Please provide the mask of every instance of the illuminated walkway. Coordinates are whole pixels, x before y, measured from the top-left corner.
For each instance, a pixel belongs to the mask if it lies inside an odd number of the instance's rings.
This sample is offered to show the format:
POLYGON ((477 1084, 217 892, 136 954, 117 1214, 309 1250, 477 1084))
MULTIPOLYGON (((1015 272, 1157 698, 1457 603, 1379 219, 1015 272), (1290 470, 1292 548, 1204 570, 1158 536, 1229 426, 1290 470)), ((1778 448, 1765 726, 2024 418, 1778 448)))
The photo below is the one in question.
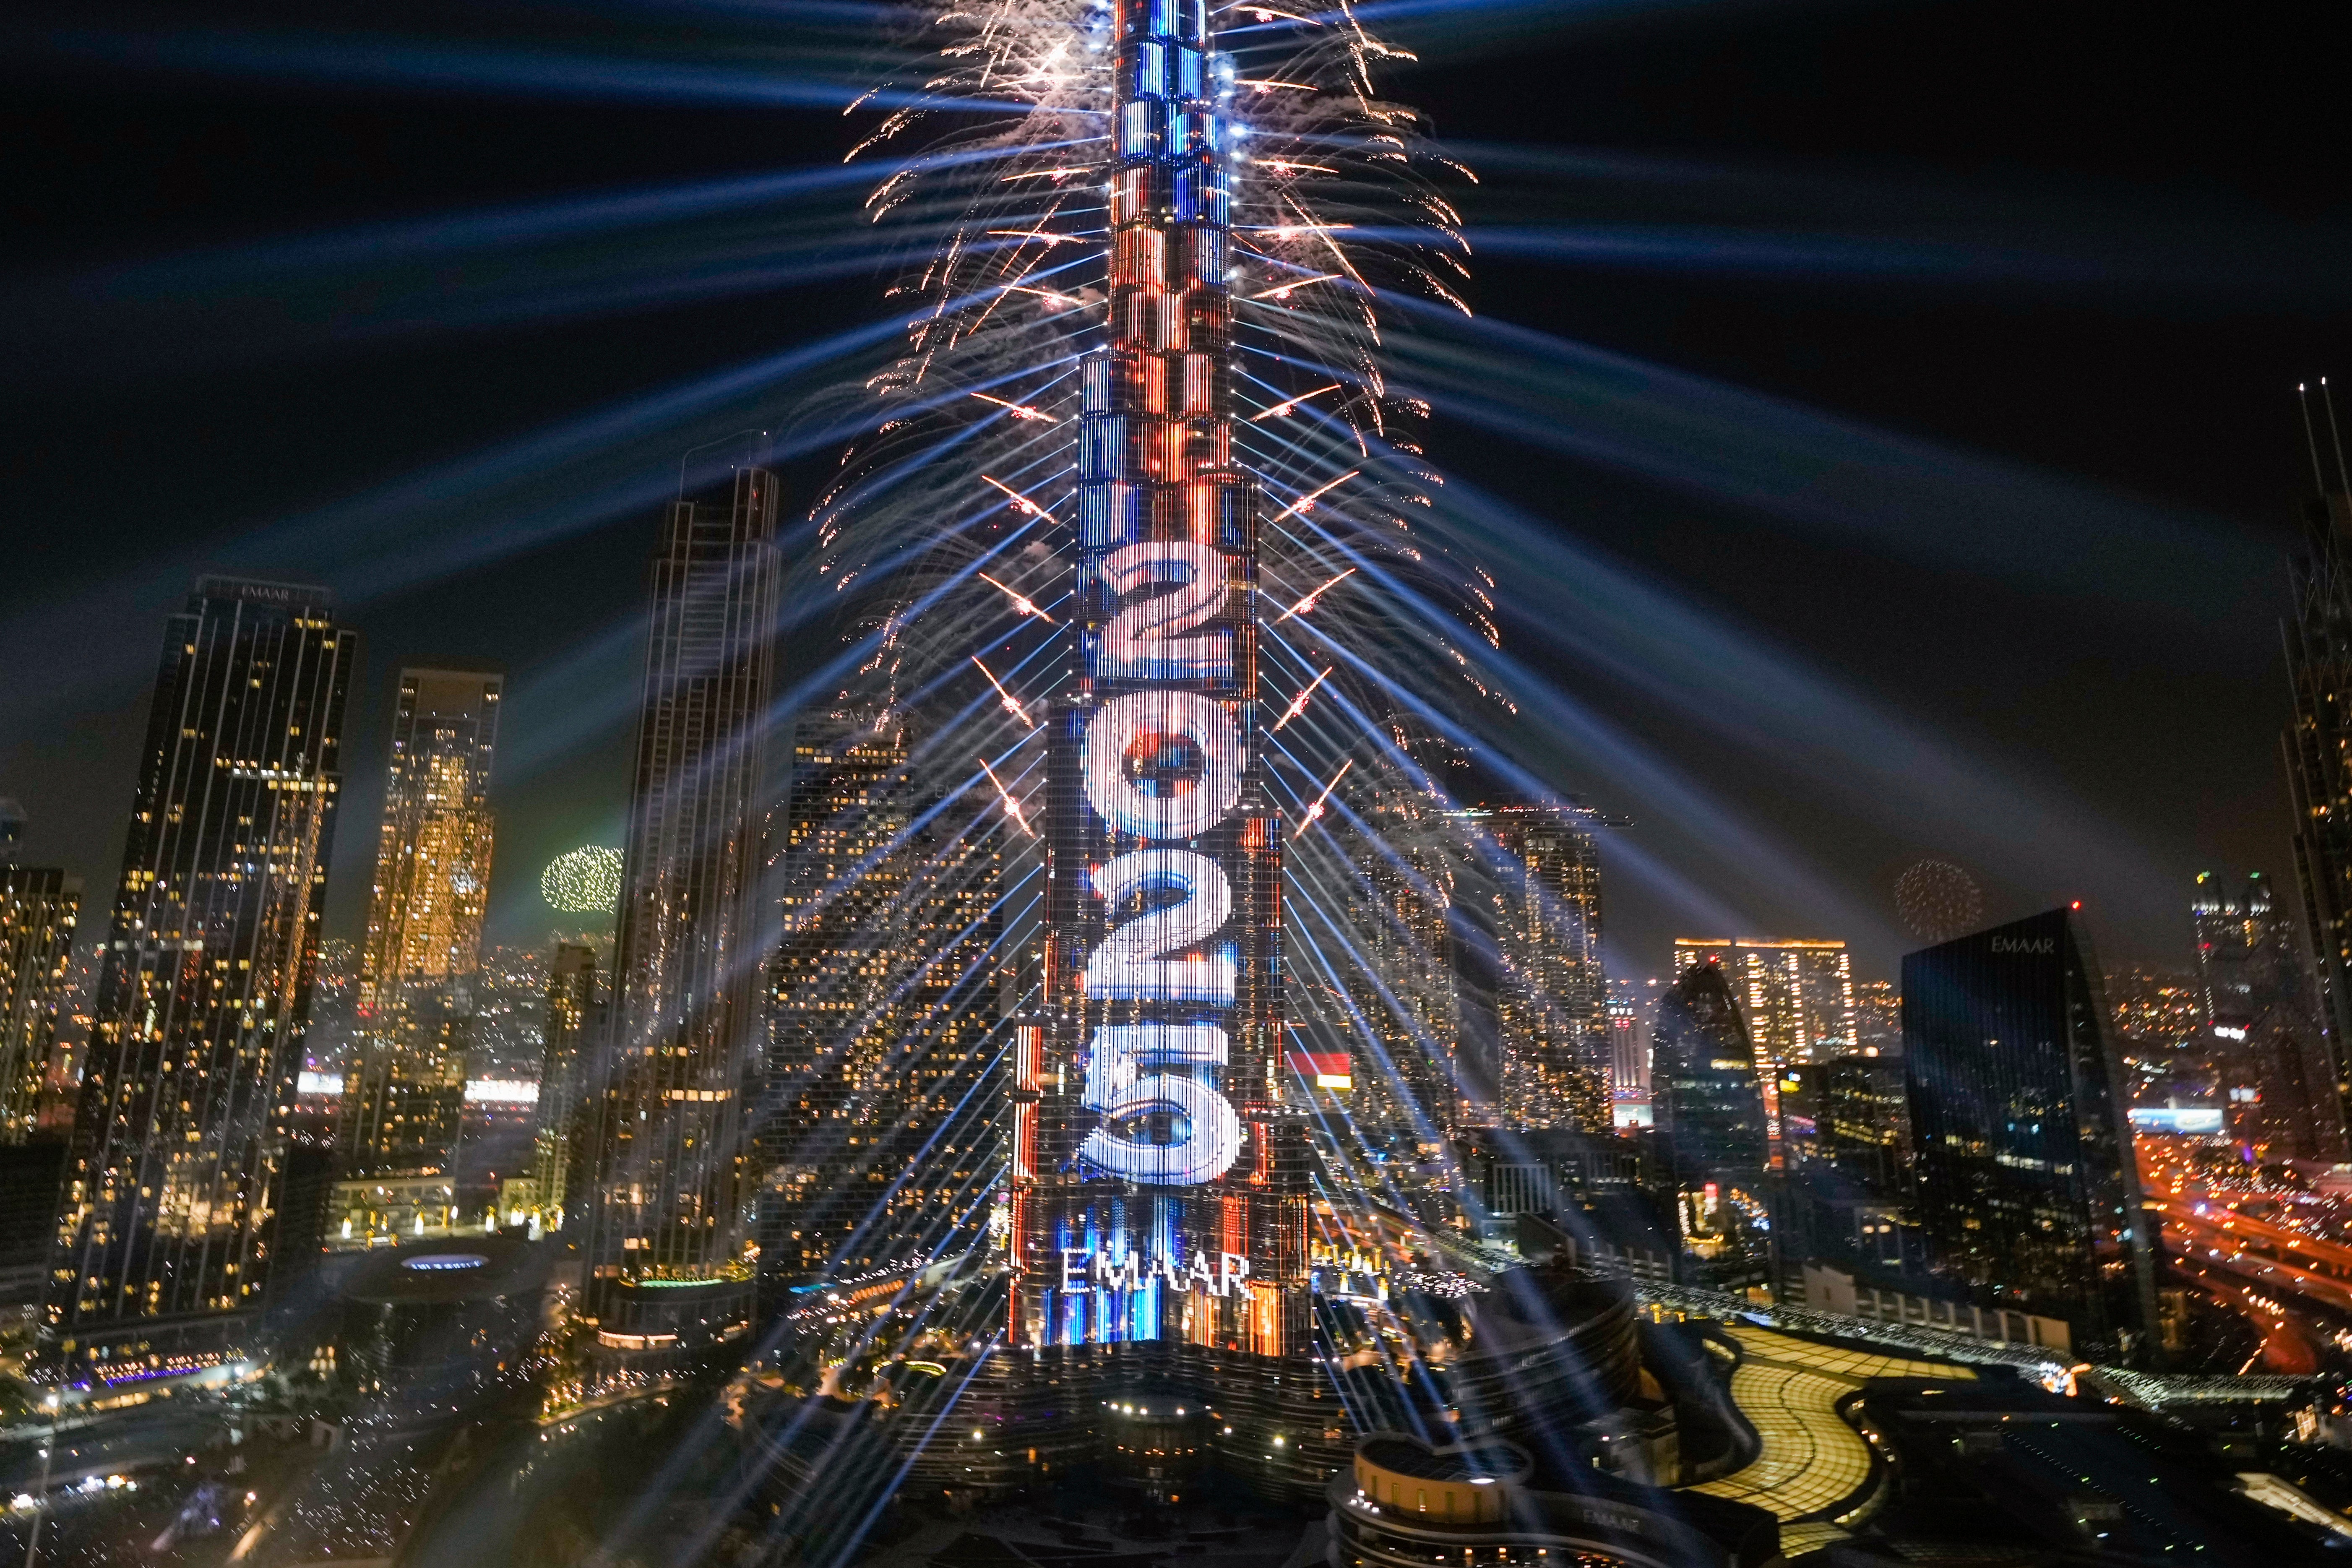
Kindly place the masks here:
POLYGON ((1739 1343, 1745 1355, 1729 1380, 1732 1398, 1762 1440, 1758 1458, 1737 1473, 1690 1489, 1762 1507, 1783 1520, 1783 1553, 1792 1555, 1845 1533, 1826 1521, 1786 1529, 1791 1522, 1820 1515, 1858 1492, 1869 1479, 1872 1456, 1863 1438, 1836 1414, 1835 1404, 1871 1378, 1893 1377, 1973 1380, 1974 1373, 1952 1363, 1899 1358, 1819 1345, 1763 1330, 1730 1324, 1724 1331, 1739 1343))

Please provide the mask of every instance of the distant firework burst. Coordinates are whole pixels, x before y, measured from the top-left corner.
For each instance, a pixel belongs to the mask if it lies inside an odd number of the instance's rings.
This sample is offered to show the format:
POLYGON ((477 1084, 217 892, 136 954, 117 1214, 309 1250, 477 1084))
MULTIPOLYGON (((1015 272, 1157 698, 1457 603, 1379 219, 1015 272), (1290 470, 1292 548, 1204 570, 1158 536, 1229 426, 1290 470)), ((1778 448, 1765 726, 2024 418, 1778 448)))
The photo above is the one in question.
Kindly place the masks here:
POLYGON ((1948 860, 1928 858, 1911 865, 1895 882, 1895 903, 1904 924, 1915 936, 1930 942, 1945 942, 1973 929, 1981 920, 1983 905, 1980 887, 1964 868, 1948 860))
POLYGON ((623 858, 619 850, 606 847, 586 846, 567 853, 550 862, 541 875, 541 889, 544 900, 555 910, 568 913, 609 913, 616 910, 621 886, 623 858))

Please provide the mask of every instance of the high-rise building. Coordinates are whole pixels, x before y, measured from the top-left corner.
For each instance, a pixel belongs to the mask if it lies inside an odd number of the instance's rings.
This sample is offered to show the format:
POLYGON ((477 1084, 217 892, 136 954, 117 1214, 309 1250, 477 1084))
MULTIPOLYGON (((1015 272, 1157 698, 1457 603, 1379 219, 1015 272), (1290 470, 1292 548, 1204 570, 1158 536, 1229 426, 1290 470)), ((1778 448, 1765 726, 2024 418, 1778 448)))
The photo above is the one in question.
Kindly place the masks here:
MULTIPOLYGON (((1489 1119, 1475 1115, 1475 1070, 1461 1059, 1455 968, 1450 931, 1455 881, 1453 866, 1431 850, 1429 827, 1447 805, 1403 767, 1377 757, 1366 763, 1374 779, 1360 807, 1361 826, 1346 822, 1300 847, 1312 873, 1319 868, 1338 888, 1355 951, 1330 973, 1286 976, 1286 1005, 1292 1020, 1344 1042, 1351 1057, 1349 1121, 1370 1142, 1407 1154, 1437 1152, 1448 1141, 1489 1119)), ((1398 735, 1400 752, 1417 737, 1398 735)))
POLYGON ((1718 963, 1700 962, 1683 970, 1658 1005, 1652 1029, 1651 1096, 1663 1174, 1686 1189, 1712 1182, 1755 1185, 1767 1168, 1769 1144, 1759 1060, 1734 994, 1731 980, 1718 963))
POLYGON ((1216 111, 1202 8, 1134 5, 1118 13, 1108 192, 1108 344, 1083 357, 1076 503, 1076 659, 1050 721, 1045 1008, 1037 1030, 1020 1032, 1012 1178, 1012 1343, 1020 1349, 1159 1342, 1285 1361, 1308 1353, 1307 1237, 1308 1149, 1303 1121, 1282 1103, 1281 817, 1266 791, 1258 704, 1258 489, 1234 449, 1228 153, 1215 138, 1167 128, 1206 125, 1216 111))
POLYGON ((2306 508, 2306 552, 2289 566, 2294 608, 2283 626, 2293 715, 2282 739, 2294 823, 2294 850, 2308 937, 2315 956, 2322 1015, 2343 1120, 2352 1121, 2352 500, 2341 484, 2331 490, 2322 476, 2315 441, 2313 472, 2321 495, 2306 508))
POLYGON ((357 634, 336 626, 325 589, 206 576, 167 625, 65 1181, 43 1327, 44 1362, 69 1381, 107 1383, 190 1369, 242 1353, 275 1266, 277 1196, 309 999, 331 837, 340 795, 340 742, 357 634))
POLYGON ((2317 997, 2288 910, 2273 902, 2272 884, 2254 872, 2236 897, 2222 890, 2210 873, 2200 873, 2191 910, 2196 952, 2220 1091, 2232 1137, 2279 1156, 2341 1161, 2347 1152, 2344 1115, 2316 1007, 2317 997))
POLYGON ((588 1079, 595 1126, 586 1253, 588 1312, 598 1321, 600 1363, 609 1368, 698 1350, 748 1330, 753 1312, 750 1164, 743 1101, 757 1059, 763 934, 758 918, 763 774, 781 567, 773 541, 780 487, 772 472, 744 467, 723 495, 670 505, 649 571, 650 625, 614 968, 612 1046, 588 1079))
POLYGON ((60 869, 12 863, 22 842, 25 816, 14 801, 0 800, 0 1307, 32 1307, 42 1298, 47 1255, 54 1233, 57 1193, 65 1148, 49 1087, 68 1063, 74 1011, 86 1011, 82 971, 72 947, 82 884, 60 869))
POLYGON ((1850 954, 1843 941, 1740 939, 1727 941, 1676 939, 1675 969, 1677 974, 1696 963, 1715 963, 1722 968, 1734 988, 1759 1057, 1774 1068, 1851 1053, 1859 1047, 1858 1019, 1850 954))
POLYGON ((1612 978, 1607 982, 1605 1005, 1610 1041, 1610 1079, 1614 1124, 1621 1126, 1638 1124, 1646 1119, 1651 1091, 1650 1011, 1652 994, 1646 987, 1631 981, 1612 978))
POLYGON ((81 883, 59 868, 0 863, 0 1145, 19 1145, 35 1137, 40 1116, 43 1089, 72 981, 72 942, 80 903, 81 883))
POLYGON ((495 827, 488 794, 504 680, 498 674, 404 668, 399 677, 377 860, 355 995, 354 1048, 342 1106, 343 1169, 352 1179, 446 1173, 454 1168, 475 1012, 472 983, 478 968, 495 827))
POLYGON ((567 1213, 577 1211, 574 1173, 581 1169, 584 1132, 580 1113, 583 1077, 596 1052, 594 1047, 607 1011, 597 994, 595 950, 586 945, 557 942, 551 956, 543 1014, 543 1053, 539 1081, 531 1179, 533 1202, 547 1228, 562 1228, 567 1213))
POLYGON ((1854 983, 1854 1002, 1857 1046, 1864 1057, 1896 1057, 1901 1051, 1901 999, 1894 981, 1878 980, 1854 983))
POLYGON ((1768 1126, 1777 1145, 1781 1131, 1777 1083, 1780 1069, 1791 1064, 1821 1060, 1857 1050, 1859 1030, 1850 956, 1843 941, 1739 939, 1728 941, 1676 939, 1675 973, 1702 963, 1720 965, 1737 994, 1762 1072, 1768 1126))
POLYGON ((1598 813, 1573 802, 1519 802, 1483 807, 1474 815, 1500 852, 1489 868, 1488 882, 1472 896, 1492 905, 1480 912, 1491 921, 1496 963, 1495 1009, 1499 1104, 1503 1126, 1529 1128, 1574 1127, 1591 1132, 1610 1131, 1611 1035, 1601 958, 1601 868, 1595 833, 1598 813))
POLYGON ((903 731, 853 720, 811 717, 795 732, 782 869, 783 932, 772 964, 768 1090, 757 1140, 764 1175, 759 1201, 761 1274, 773 1286, 962 1250, 987 1226, 993 1171, 1001 1155, 996 1103, 982 1089, 998 1010, 998 836, 942 834, 932 800, 919 797, 903 731))
POLYGON ((2153 1236, 2142 1212, 2142 1190, 2109 1039, 2102 976, 2080 922, 2063 907, 1906 955, 1902 973, 1906 1067, 1915 1145, 1917 1213, 1937 1273, 1988 1306, 2009 1306, 2070 1321, 2076 1349, 2110 1356, 2125 1353, 2155 1326, 2153 1236))

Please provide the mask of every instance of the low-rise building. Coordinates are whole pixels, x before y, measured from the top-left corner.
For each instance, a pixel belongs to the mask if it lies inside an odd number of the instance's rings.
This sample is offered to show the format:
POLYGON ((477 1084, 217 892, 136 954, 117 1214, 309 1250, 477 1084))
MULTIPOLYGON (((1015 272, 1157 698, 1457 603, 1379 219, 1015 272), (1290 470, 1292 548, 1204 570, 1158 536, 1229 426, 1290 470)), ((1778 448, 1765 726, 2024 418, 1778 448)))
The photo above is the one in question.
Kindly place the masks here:
POLYGON ((1700 1494, 1673 1492, 1622 1480, 1596 1469, 1540 1467, 1527 1449, 1492 1438, 1439 1447, 1401 1433, 1374 1433, 1358 1443, 1352 1466, 1328 1483, 1330 1563, 1334 1568, 1428 1568, 1431 1563, 1490 1563, 1565 1568, 1570 1563, 1628 1568, 1759 1568, 1780 1561, 1780 1522, 1765 1510, 1700 1494))

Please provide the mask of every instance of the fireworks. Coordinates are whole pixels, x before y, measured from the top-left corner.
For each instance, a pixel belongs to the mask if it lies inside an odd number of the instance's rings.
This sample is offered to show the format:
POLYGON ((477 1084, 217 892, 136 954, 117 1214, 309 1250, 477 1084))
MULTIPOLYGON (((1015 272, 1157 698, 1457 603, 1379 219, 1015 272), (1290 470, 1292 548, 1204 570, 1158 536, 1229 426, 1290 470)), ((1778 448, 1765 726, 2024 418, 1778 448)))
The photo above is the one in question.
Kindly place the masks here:
MULTIPOLYGON (((1045 764, 1082 670, 1187 687, 1236 679, 1227 703, 1254 699, 1250 767, 1262 772, 1268 834, 1300 846, 1281 874, 1288 1016, 1358 1044, 1366 1066, 1428 1043, 1379 998, 1348 990, 1376 953, 1385 973, 1443 973, 1444 919, 1457 874, 1492 858, 1495 847, 1434 782, 1465 749, 1507 754, 1496 735, 1517 711, 1482 653, 1496 643, 1486 578, 1463 552, 1418 436, 1429 405, 1393 383, 1393 349, 1416 331, 1416 305, 1460 310, 1466 251, 1437 183, 1460 177, 1425 146, 1415 113, 1379 97, 1375 77, 1397 55, 1340 5, 1221 17, 1210 51, 1129 50, 1139 79, 1114 95, 1115 9, 1098 0, 1015 0, 977 11, 940 4, 901 36, 938 49, 892 87, 974 104, 968 117, 901 108, 882 118, 859 152, 889 158, 866 208, 916 258, 893 291, 908 326, 896 359, 797 409, 794 423, 860 431, 810 505, 814 546, 793 564, 791 615, 823 616, 849 629, 844 677, 822 702, 835 717, 902 734, 917 766, 969 776, 925 828, 920 897, 955 885, 1003 888, 1008 929, 1031 920, 1041 879, 1018 877, 1047 833, 1045 764), (1219 174, 1153 183, 1134 148, 1177 136, 1219 174), (1214 621, 1226 595, 1259 626, 1252 670, 1214 621), (1171 474, 1232 475, 1189 511, 1171 474), (1108 594, 1122 609, 1097 627, 1084 608, 1108 594), (1172 120, 1137 119, 1143 101, 1184 105, 1172 120), (1219 549, 1255 568, 1233 577, 1219 549), (1171 499, 1144 517, 1145 489, 1171 499)), ((1203 772, 1200 795, 1243 755, 1206 714, 1169 708, 1145 727, 1203 772)), ((1081 781, 1119 810, 1160 810, 1193 796, 1133 795, 1122 770, 1081 781)), ((976 1100, 934 1107, 944 1144, 996 1110, 976 1100)), ((1208 953, 1169 962, 1185 984, 1214 988, 1222 973, 1208 953)), ((1356 1072, 1363 1101, 1395 1116, 1398 1089, 1356 1072)), ((872 958, 892 974, 928 962, 910 950, 872 958)))
POLYGON ((543 900, 555 910, 568 913, 610 913, 617 908, 621 889, 623 857, 618 849, 598 846, 585 846, 554 858, 543 870, 540 884, 543 900))
POLYGON ((1906 927, 1920 939, 1936 944, 1964 933, 1978 924, 1982 915, 1982 895, 1977 883, 1964 868, 1949 861, 1927 858, 1906 868, 1896 880, 1895 893, 1897 908, 1906 927))

